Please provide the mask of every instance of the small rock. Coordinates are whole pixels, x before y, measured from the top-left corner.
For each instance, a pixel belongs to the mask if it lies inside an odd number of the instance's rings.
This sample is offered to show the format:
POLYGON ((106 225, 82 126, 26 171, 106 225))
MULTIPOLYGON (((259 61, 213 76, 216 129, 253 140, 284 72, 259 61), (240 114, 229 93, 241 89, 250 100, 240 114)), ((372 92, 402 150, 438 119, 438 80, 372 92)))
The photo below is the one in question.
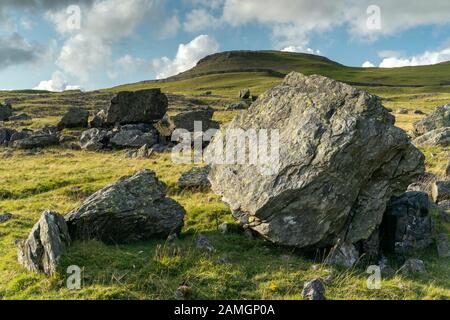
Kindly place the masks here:
POLYGON ((168 242, 172 242, 178 239, 178 235, 175 233, 173 233, 169 235, 166 241, 168 242))
POLYGON ((14 115, 9 117, 9 121, 24 121, 31 120, 32 118, 32 117, 24 113, 20 113, 22 114, 14 115))
POLYGON ((303 298, 307 298, 310 300, 326 300, 325 295, 325 288, 323 282, 319 279, 314 279, 310 281, 305 283, 303 288, 302 295, 303 298))
POLYGON ((0 224, 5 222, 11 219, 14 216, 10 213, 6 212, 2 214, 0 214, 0 224))
POLYGON ((407 114, 409 113, 408 109, 404 108, 401 108, 399 109, 394 112, 397 114, 407 114))
POLYGON ((55 212, 45 211, 39 220, 32 229, 27 239, 19 244, 18 256, 18 260, 27 270, 37 272, 43 272, 48 275, 55 274, 60 258, 65 252, 71 241, 66 223, 64 217, 55 212))
POLYGON ((408 259, 400 269, 402 272, 407 274, 420 273, 426 272, 425 265, 423 261, 418 259, 408 259))
POLYGON ((439 257, 443 258, 450 257, 450 247, 448 237, 445 233, 440 233, 436 238, 436 242, 438 254, 439 257))
POLYGON ((432 189, 432 197, 435 202, 438 203, 445 200, 450 200, 450 180, 448 181, 437 181, 433 184, 432 189))
POLYGON ((240 89, 239 96, 237 96, 241 99, 245 100, 250 98, 251 96, 251 94, 250 89, 246 88, 241 90, 240 89))
POLYGON ((243 231, 242 226, 238 224, 231 223, 227 223, 225 222, 220 225, 218 229, 223 234, 229 234, 236 233, 234 234, 242 233, 243 231))
POLYGON ((230 264, 230 262, 228 258, 229 257, 223 256, 222 256, 218 258, 217 263, 217 264, 221 265, 230 264))
POLYGON ((61 130, 65 128, 84 128, 88 127, 88 125, 89 111, 86 110, 82 108, 76 107, 71 107, 68 111, 62 118, 58 124, 57 126, 59 130, 61 130))
POLYGON ((446 166, 445 170, 445 174, 448 176, 450 176, 450 161, 449 161, 446 166))
POLYGON ((195 167, 188 171, 183 173, 180 177, 178 181, 178 186, 183 189, 186 188, 186 189, 195 188, 208 189, 211 187, 210 183, 208 179, 208 175, 210 171, 210 166, 204 167, 195 167))
POLYGON ((201 234, 199 234, 196 241, 196 248, 202 250, 206 250, 210 252, 214 252, 215 251, 214 247, 210 244, 208 238, 205 236, 201 234))
POLYGON ((349 268, 353 267, 356 262, 357 262, 359 258, 359 254, 354 245, 352 244, 345 243, 343 244, 339 244, 333 247, 330 252, 326 258, 324 262, 325 264, 336 265, 345 267, 349 268))
POLYGON ((3 104, 0 104, 0 121, 7 121, 13 114, 13 110, 11 104, 7 103, 3 104))
POLYGON ((423 119, 415 123, 414 124, 414 132, 417 137, 433 130, 446 127, 450 127, 450 103, 449 105, 445 105, 437 108, 429 115, 423 119))
POLYGON ((426 114, 422 111, 417 109, 415 111, 414 109, 414 114, 418 114, 421 115, 426 114))
POLYGON ((13 146, 20 149, 28 149, 41 148, 49 146, 58 145, 59 143, 59 139, 57 135, 52 133, 36 133, 24 139, 14 141, 13 146))
POLYGON ((175 292, 174 297, 176 300, 186 300, 190 297, 192 292, 191 288, 185 285, 181 285, 175 292))

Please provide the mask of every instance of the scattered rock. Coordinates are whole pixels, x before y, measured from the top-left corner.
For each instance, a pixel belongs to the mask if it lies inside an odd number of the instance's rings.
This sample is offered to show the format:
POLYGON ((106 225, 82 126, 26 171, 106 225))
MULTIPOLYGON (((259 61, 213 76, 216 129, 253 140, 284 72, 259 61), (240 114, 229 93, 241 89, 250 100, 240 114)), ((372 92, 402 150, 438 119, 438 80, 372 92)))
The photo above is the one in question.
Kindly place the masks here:
POLYGON ((176 300, 187 300, 191 296, 192 292, 191 288, 185 285, 181 285, 175 292, 174 297, 176 300))
POLYGON ((238 224, 232 223, 222 223, 218 228, 221 233, 224 234, 239 234, 243 232, 242 226, 238 224))
POLYGON ((168 108, 168 100, 165 94, 161 93, 161 89, 150 89, 133 92, 124 91, 118 93, 112 100, 110 106, 105 111, 105 124, 108 125, 122 124, 139 123, 148 123, 150 124, 162 119, 168 108))
POLYGON ((75 209, 65 216, 69 227, 70 233, 74 239, 80 239, 84 240, 93 239, 101 240, 107 243, 125 243, 156 238, 167 238, 170 234, 177 233, 182 229, 185 212, 184 208, 172 199, 166 197, 166 185, 158 180, 154 172, 149 170, 143 170, 130 177, 123 177, 116 182, 98 191, 84 201, 79 208, 75 209))
POLYGON ((450 161, 449 161, 446 166, 445 171, 444 171, 446 176, 450 176, 450 161))
POLYGON ((405 108, 402 108, 398 109, 394 112, 397 114, 408 114, 409 112, 409 110, 405 108))
POLYGON ((418 109, 416 109, 415 111, 414 109, 414 114, 422 115, 426 114, 424 112, 418 109))
POLYGON ((353 244, 343 243, 345 244, 338 244, 332 248, 324 262, 325 264, 341 266, 344 267, 349 268, 353 267, 359 258, 359 253, 353 244))
POLYGON ((76 107, 71 107, 68 111, 62 118, 60 121, 57 126, 59 130, 61 130, 65 128, 88 128, 89 111, 86 110, 82 108, 76 107))
POLYGON ((108 132, 105 130, 96 128, 92 128, 83 132, 80 139, 80 148, 92 151, 97 151, 103 149, 104 145, 108 143, 109 143, 109 139, 108 132))
POLYGON ((413 124, 415 136, 420 136, 424 134, 433 130, 445 127, 450 127, 450 103, 449 105, 445 105, 437 108, 429 115, 423 119, 413 124))
POLYGON ((188 171, 183 173, 180 177, 178 181, 178 186, 183 189, 186 188, 192 188, 209 189, 211 185, 208 179, 208 176, 210 169, 209 165, 205 167, 195 167, 188 171))
POLYGON ((105 126, 106 124, 106 112, 105 110, 101 110, 95 115, 91 121, 89 121, 89 127, 92 128, 101 128, 105 126))
POLYGON ((217 263, 217 264, 222 265, 230 264, 230 261, 228 257, 226 256, 222 256, 218 258, 217 263))
POLYGON ((247 88, 245 89, 240 90, 238 98, 239 97, 241 99, 246 100, 250 98, 251 96, 251 94, 250 89, 247 88))
POLYGON ((302 297, 311 300, 326 300, 325 295, 325 287, 321 279, 314 279, 313 280, 306 282, 304 285, 302 293, 302 297))
POLYGON ((0 146, 8 146, 9 143, 11 138, 16 132, 14 129, 6 128, 0 128, 0 146))
POLYGON ((423 261, 418 259, 408 259, 400 269, 403 273, 408 274, 418 273, 422 273, 426 272, 426 270, 425 265, 423 261))
POLYGON ((0 104, 0 121, 7 121, 13 114, 13 110, 11 104, 7 103, 3 103, 5 104, 0 104))
POLYGON ((424 134, 413 140, 413 143, 417 146, 421 146, 425 145, 430 146, 438 146, 445 147, 450 146, 450 127, 444 127, 446 128, 441 128, 433 130, 424 134))
POLYGON ((30 120, 33 118, 25 113, 21 113, 21 114, 10 116, 8 120, 11 121, 25 121, 30 120))
POLYGON ((196 241, 196 248, 201 250, 205 250, 210 252, 214 252, 215 251, 214 247, 210 244, 208 239, 205 235, 201 234, 199 234, 196 241))
POLYGON ((14 141, 13 146, 20 149, 27 149, 42 148, 50 146, 59 145, 59 140, 58 135, 50 133, 34 133, 23 139, 14 141))
POLYGON ((12 219, 13 215, 10 213, 6 212, 2 214, 0 214, 0 224, 3 223, 7 222, 8 220, 12 219))
POLYGON ((220 143, 227 140, 227 130, 222 139, 214 139, 206 151, 207 162, 212 162, 209 177, 214 192, 221 196, 229 205, 235 218, 274 243, 301 248, 323 248, 336 245, 340 239, 353 244, 361 240, 368 239, 381 223, 387 203, 392 195, 401 193, 416 177, 424 172, 424 155, 410 143, 408 136, 404 131, 394 126, 395 118, 383 107, 379 98, 345 84, 320 76, 304 76, 295 72, 288 75, 282 84, 261 95, 249 110, 242 112, 228 125, 227 129, 257 130, 264 129, 277 129, 279 134, 279 158, 261 165, 245 164, 214 164, 214 158, 224 156, 215 154, 215 150, 220 150, 220 143), (359 165, 355 167, 355 158, 359 165))
POLYGON ((436 241, 438 256, 442 258, 450 257, 450 247, 448 238, 447 234, 443 233, 437 234, 436 241))
POLYGON ((71 241, 68 231, 66 222, 62 216, 55 212, 49 211, 45 211, 42 215, 40 219, 33 228, 27 239, 19 244, 18 260, 27 270, 37 272, 43 272, 48 275, 55 274, 60 258, 65 252, 71 241))
POLYGON ((245 110, 249 108, 249 105, 244 101, 242 101, 238 103, 233 103, 226 106, 225 105, 225 109, 226 111, 241 110, 245 110))
POLYGON ((203 107, 198 110, 183 112, 173 116, 166 116, 161 120, 155 124, 155 127, 161 136, 166 137, 170 139, 174 131, 178 129, 182 129, 192 133, 196 131, 201 132, 205 132, 210 129, 217 129, 220 127, 218 122, 212 120, 214 112, 213 108, 207 107, 203 107), (197 129, 195 126, 195 122, 197 122, 199 126, 197 129))
POLYGON ((156 138, 153 132, 143 132, 139 130, 122 130, 115 134, 110 140, 111 144, 115 147, 123 148, 128 147, 143 147, 144 145, 151 146, 156 142, 156 138))
POLYGON ((450 200, 450 181, 437 181, 433 184, 432 189, 432 197, 435 202, 438 203, 445 200, 450 200))
POLYGON ((381 227, 382 241, 384 249, 390 252, 401 254, 411 253, 417 250, 421 250, 433 245, 435 234, 435 226, 433 221, 429 214, 429 210, 431 206, 428 195, 423 192, 406 192, 398 197, 394 197, 388 204, 385 216, 381 227))
POLYGON ((394 275, 395 274, 395 270, 390 266, 388 261, 386 257, 384 256, 382 256, 378 264, 380 268, 381 274, 385 276, 390 277, 394 275))
POLYGON ((172 242, 178 239, 178 235, 175 233, 173 233, 168 236, 166 241, 168 242, 172 242))

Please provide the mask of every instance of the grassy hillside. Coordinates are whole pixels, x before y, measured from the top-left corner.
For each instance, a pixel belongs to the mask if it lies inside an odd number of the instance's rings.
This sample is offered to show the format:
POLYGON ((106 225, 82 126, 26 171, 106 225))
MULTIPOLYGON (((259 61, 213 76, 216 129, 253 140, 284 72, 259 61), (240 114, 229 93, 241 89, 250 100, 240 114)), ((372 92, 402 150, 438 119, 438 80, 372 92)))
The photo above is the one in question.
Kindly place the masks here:
MULTIPOLYGON (((368 290, 366 284, 367 276, 364 264, 349 270, 322 265, 322 257, 304 257, 284 248, 275 247, 260 239, 250 239, 243 234, 223 235, 216 229, 219 223, 233 221, 229 209, 217 196, 210 192, 180 190, 176 184, 178 177, 193 165, 173 165, 169 154, 154 154, 151 158, 143 160, 124 158, 125 151, 100 152, 75 151, 57 147, 44 150, 41 154, 32 155, 14 149, 12 158, 1 158, 4 149, 0 149, 0 212, 9 211, 15 216, 0 226, 0 299, 172 299, 179 284, 185 283, 192 287, 192 299, 300 299, 303 283, 315 277, 333 277, 326 287, 328 299, 450 299, 450 258, 438 259, 435 250, 417 252, 414 257, 424 259, 427 269, 426 273, 406 276, 399 273, 383 277, 381 290, 368 290), (122 176, 132 174, 142 168, 152 169, 168 186, 168 194, 183 205, 187 211, 185 224, 180 239, 169 245, 163 240, 136 243, 131 245, 106 245, 99 242, 76 242, 67 252, 58 273, 52 277, 26 272, 17 262, 17 240, 25 238, 44 209, 52 209, 63 214, 78 206, 89 195, 122 176), (71 291, 66 288, 66 268, 70 265, 79 265, 83 270, 82 290, 71 291), (209 253, 195 249, 195 240, 198 233, 206 234, 217 251, 209 253), (225 258, 229 264, 218 263, 225 258)), ((310 55, 275 52, 238 52, 214 55, 203 60, 193 69, 168 80, 136 83, 87 93, 75 92, 55 93, 27 91, 0 92, 0 100, 10 100, 17 111, 30 113, 34 118, 30 121, 0 124, 9 126, 35 128, 45 124, 56 124, 68 106, 77 105, 94 111, 107 105, 114 92, 159 87, 169 95, 171 113, 177 108, 189 108, 189 104, 212 104, 217 110, 214 118, 223 123, 230 121, 239 111, 224 111, 223 105, 237 100, 238 89, 248 88, 257 95, 279 83, 283 75, 293 70, 309 74, 315 73, 358 84, 362 88, 380 96, 387 107, 420 110, 428 113, 437 106, 450 102, 450 64, 385 70, 375 69, 349 68, 324 58, 310 55)), ((423 148, 428 172, 442 174, 449 157, 449 148, 423 148)), ((424 115, 411 113, 396 115, 398 126, 407 130, 424 115)), ((450 233, 450 224, 438 221, 438 231, 450 233)), ((401 264, 391 257, 390 262, 395 269, 401 264)))

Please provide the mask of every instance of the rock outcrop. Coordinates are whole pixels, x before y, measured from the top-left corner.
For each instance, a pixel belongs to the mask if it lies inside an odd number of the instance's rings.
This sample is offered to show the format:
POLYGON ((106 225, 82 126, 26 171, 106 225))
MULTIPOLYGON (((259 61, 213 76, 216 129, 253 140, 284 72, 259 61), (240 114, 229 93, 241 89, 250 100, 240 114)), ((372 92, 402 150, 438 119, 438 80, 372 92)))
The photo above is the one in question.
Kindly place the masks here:
POLYGON ((118 181, 98 191, 84 201, 79 208, 75 209, 66 215, 70 233, 73 239, 97 239, 109 243, 123 243, 154 238, 164 238, 173 233, 177 233, 182 229, 185 210, 178 203, 165 196, 166 185, 156 178, 155 173, 149 170, 143 170, 130 177, 123 177, 118 181))
POLYGON ((445 128, 441 128, 433 130, 424 134, 413 140, 413 143, 418 146, 426 145, 431 146, 438 146, 445 147, 450 146, 450 127, 443 127, 445 128))
POLYGON ((432 194, 433 200, 437 203, 442 202, 440 201, 450 200, 450 181, 437 181, 433 184, 432 189, 432 194))
POLYGON ((381 239, 383 248, 389 252, 399 254, 410 254, 417 250, 424 249, 434 244, 435 234, 435 225, 430 215, 429 215, 432 204, 430 203, 428 194, 423 192, 407 192, 398 197, 395 197, 389 202, 381 228, 381 239))
POLYGON ((209 189, 211 185, 208 179, 208 176, 210 169, 209 165, 205 167, 195 167, 188 171, 183 173, 180 177, 178 181, 178 186, 183 189, 185 188, 189 189, 192 188, 209 189))
POLYGON ((124 91, 118 93, 112 100, 110 106, 105 111, 104 120, 104 124, 112 126, 116 124, 145 123, 154 123, 161 119, 166 113, 168 106, 168 100, 165 94, 161 93, 161 89, 149 89, 132 92, 124 91))
POLYGON ((60 259, 65 252, 71 241, 68 231, 66 222, 62 216, 55 212, 45 211, 40 219, 32 229, 30 234, 27 239, 19 244, 18 256, 18 260, 27 270, 35 272, 43 272, 46 274, 51 275, 55 273, 60 259))
POLYGON ((58 135, 50 133, 38 132, 30 135, 24 138, 13 142, 13 146, 20 149, 29 149, 42 148, 50 146, 59 145, 59 139, 58 135))
POLYGON ((446 127, 450 127, 450 103, 449 105, 445 105, 437 108, 429 115, 423 119, 415 123, 414 124, 414 132, 416 136, 420 136, 424 134, 433 130, 446 127))
MULTIPOLYGON (((345 84, 320 76, 307 77, 297 73, 290 73, 281 84, 261 95, 248 111, 243 111, 228 125, 226 129, 256 130, 266 129, 278 132, 278 157, 268 157, 269 161, 243 164, 216 164, 221 141, 227 148, 227 131, 216 137, 207 149, 207 158, 211 165, 210 180, 213 191, 222 196, 224 201, 229 204, 235 218, 274 243, 302 248, 328 247, 344 242, 353 244, 368 239, 381 223, 388 202, 392 195, 400 195, 416 177, 424 172, 424 155, 412 145, 405 131, 394 126, 395 118, 383 107, 379 98, 345 84)), ((245 154, 249 155, 249 148, 244 148, 245 154)))
POLYGON ((88 125, 89 111, 86 110, 78 107, 73 107, 68 110, 68 111, 62 118, 58 124, 57 126, 59 130, 61 130, 65 128, 86 128, 88 125))

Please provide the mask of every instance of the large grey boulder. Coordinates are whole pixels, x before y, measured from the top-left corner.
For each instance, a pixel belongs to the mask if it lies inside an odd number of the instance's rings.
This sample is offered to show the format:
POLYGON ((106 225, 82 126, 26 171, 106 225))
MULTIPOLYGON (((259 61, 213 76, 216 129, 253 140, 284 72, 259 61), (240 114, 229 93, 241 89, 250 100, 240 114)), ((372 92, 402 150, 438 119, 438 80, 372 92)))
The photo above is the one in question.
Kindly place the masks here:
MULTIPOLYGON (((274 243, 302 248, 333 246, 338 243, 355 243, 369 238, 381 223, 388 202, 392 195, 402 193, 417 175, 424 173, 424 155, 411 144, 407 135, 404 131, 394 126, 395 119, 382 105, 379 98, 345 84, 320 76, 305 76, 295 72, 288 75, 280 85, 259 96, 249 109, 236 116, 226 129, 258 130, 262 129, 279 130, 279 160, 255 164, 217 164, 217 150, 221 150, 221 141, 226 151, 228 130, 216 137, 207 149, 207 161, 212 163, 209 179, 213 190, 229 204, 235 218, 274 243)), ((249 148, 244 148, 248 156, 249 148)))
POLYGON ((0 104, 0 121, 5 121, 9 120, 9 116, 10 118, 13 114, 13 110, 10 104, 8 103, 4 103, 6 104, 0 104))
POLYGON ((85 240, 90 239, 97 239, 109 243, 123 243, 154 238, 164 238, 173 233, 177 233, 182 229, 185 211, 181 205, 166 196, 165 192, 166 188, 165 184, 159 181, 153 171, 143 170, 130 177, 124 177, 112 184, 98 191, 84 201, 79 208, 75 209, 66 215, 66 218, 72 238, 85 240))
POLYGON ((445 128, 441 128, 433 130, 422 135, 413 140, 413 143, 418 146, 428 145, 429 146, 438 146, 445 147, 450 146, 450 127, 443 127, 445 128))
POLYGON ((50 146, 59 145, 59 138, 56 134, 37 132, 39 133, 34 133, 23 139, 13 141, 13 146, 20 149, 27 149, 42 148, 50 146))
POLYGON ((113 146, 122 148, 129 147, 141 147, 145 145, 152 146, 156 141, 156 135, 152 132, 144 132, 140 130, 123 130, 118 132, 112 137, 110 141, 113 146))
POLYGON ((429 115, 423 119, 415 123, 414 124, 414 132, 417 137, 433 130, 446 127, 450 127, 450 104, 436 108, 430 115, 429 115))
POLYGON ((89 110, 88 112, 87 110, 77 107, 73 107, 68 110, 68 111, 62 118, 58 124, 57 126, 59 130, 61 130, 65 128, 84 128, 88 127, 89 110))
POLYGON ((18 260, 27 270, 37 272, 43 272, 46 274, 51 275, 55 273, 60 259, 65 252, 71 241, 68 231, 67 225, 63 217, 55 212, 49 211, 45 211, 39 220, 32 229, 27 239, 19 244, 18 256, 18 260))
POLYGON ((161 89, 150 89, 133 92, 127 92, 129 91, 119 92, 112 100, 110 106, 106 109, 104 123, 107 125, 137 123, 153 123, 161 119, 167 111, 168 105, 168 100, 165 94, 161 93, 161 89))
POLYGON ((386 212, 381 228, 382 243, 386 251, 401 254, 410 254, 417 250, 425 249, 434 244, 435 234, 435 226, 430 214, 431 205, 428 194, 424 192, 407 192, 397 197, 393 197, 389 203, 386 212))
POLYGON ((11 138, 16 132, 16 130, 9 128, 0 128, 0 146, 8 146, 9 141, 10 143, 11 138))
POLYGON ((445 200, 450 200, 450 181, 437 181, 433 184, 432 189, 432 194, 433 200, 437 203, 438 203, 445 200))

